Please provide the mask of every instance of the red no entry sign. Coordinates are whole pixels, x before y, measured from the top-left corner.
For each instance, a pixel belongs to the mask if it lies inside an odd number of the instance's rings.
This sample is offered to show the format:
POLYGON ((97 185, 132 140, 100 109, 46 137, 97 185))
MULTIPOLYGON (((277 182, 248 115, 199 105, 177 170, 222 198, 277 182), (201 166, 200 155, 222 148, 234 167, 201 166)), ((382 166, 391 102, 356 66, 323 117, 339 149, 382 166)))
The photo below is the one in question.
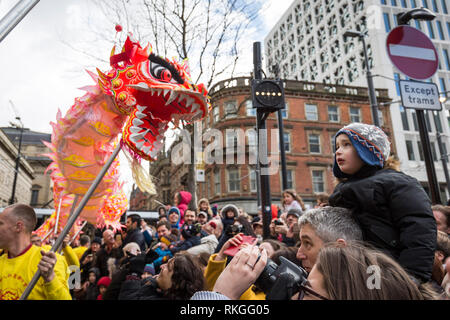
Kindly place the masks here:
POLYGON ((424 33, 417 29, 409 26, 398 26, 390 31, 387 37, 386 44, 387 53, 391 61, 398 70, 410 78, 418 80, 428 79, 434 75, 438 68, 438 55, 434 45, 432 42, 424 33))

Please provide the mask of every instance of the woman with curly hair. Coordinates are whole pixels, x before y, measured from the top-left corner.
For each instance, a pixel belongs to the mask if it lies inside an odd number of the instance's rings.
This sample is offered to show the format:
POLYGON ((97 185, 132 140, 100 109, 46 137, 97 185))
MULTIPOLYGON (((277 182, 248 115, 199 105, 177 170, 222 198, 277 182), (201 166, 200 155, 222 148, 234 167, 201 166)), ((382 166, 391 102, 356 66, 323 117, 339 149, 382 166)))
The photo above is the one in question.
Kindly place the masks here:
POLYGON ((123 283, 120 291, 119 300, 189 300, 195 292, 204 290, 205 284, 202 268, 196 257, 186 252, 177 253, 177 254, 166 263, 162 265, 160 273, 154 277, 150 277, 142 280, 132 276, 127 276, 127 280, 123 283))

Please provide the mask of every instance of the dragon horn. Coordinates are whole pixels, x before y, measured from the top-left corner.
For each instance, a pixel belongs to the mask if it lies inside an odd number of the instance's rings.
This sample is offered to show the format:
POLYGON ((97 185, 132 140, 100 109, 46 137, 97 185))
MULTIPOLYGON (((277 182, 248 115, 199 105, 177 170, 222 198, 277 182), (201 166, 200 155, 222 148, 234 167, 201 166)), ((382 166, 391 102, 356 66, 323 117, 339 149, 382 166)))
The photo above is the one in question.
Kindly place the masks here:
POLYGON ((116 46, 114 45, 111 51, 111 55, 110 56, 116 55, 115 54, 115 52, 116 46))
POLYGON ((106 81, 108 80, 108 76, 106 75, 97 68, 96 67, 97 72, 99 75, 101 79, 106 81))

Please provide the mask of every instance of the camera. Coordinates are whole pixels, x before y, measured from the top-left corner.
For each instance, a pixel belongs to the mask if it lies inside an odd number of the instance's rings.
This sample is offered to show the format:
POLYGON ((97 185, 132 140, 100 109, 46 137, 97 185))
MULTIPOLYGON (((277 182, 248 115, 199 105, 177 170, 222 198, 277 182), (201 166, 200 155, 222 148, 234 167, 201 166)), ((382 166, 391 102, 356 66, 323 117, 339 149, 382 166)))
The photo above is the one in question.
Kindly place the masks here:
POLYGON ((225 232, 228 237, 233 237, 239 233, 242 233, 244 231, 244 227, 241 225, 236 225, 232 224, 234 225, 230 225, 227 227, 225 232))
POLYGON ((269 259, 263 271, 254 284, 259 289, 263 291, 266 295, 266 300, 289 300, 295 293, 299 291, 299 286, 305 282, 308 274, 304 269, 287 259, 281 256, 280 258, 281 264, 277 265, 273 260, 269 259))
POLYGON ((278 219, 277 219, 273 221, 275 225, 284 225, 284 223, 278 219))

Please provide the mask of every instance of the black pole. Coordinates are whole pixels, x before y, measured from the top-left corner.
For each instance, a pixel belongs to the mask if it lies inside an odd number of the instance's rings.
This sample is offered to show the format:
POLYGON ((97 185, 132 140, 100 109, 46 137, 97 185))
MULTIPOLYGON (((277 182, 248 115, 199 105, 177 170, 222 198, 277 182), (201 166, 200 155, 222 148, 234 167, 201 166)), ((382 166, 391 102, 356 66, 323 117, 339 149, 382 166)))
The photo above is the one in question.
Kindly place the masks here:
POLYGON ((447 186, 447 189, 450 195, 450 179, 447 164, 447 158, 448 158, 446 153, 444 150, 442 140, 442 136, 439 131, 438 128, 436 121, 436 117, 439 118, 439 111, 436 116, 433 111, 432 111, 434 118, 435 126, 436 130, 436 134, 439 150, 441 157, 442 165, 444 173, 447 186))
POLYGON ((373 77, 370 69, 366 45, 364 38, 364 36, 360 37, 361 41, 362 39, 364 53, 365 61, 367 72, 367 79, 369 90, 369 96, 371 107, 372 114, 374 125, 378 126, 379 127, 380 126, 379 122, 378 107, 377 102, 376 93, 373 82, 373 77))
MULTIPOLYGON (((270 230, 269 226, 272 220, 271 207, 270 182, 269 176, 267 171, 268 161, 261 162, 261 159, 268 160, 267 149, 267 142, 266 121, 266 112, 262 111, 257 107, 257 125, 258 147, 258 162, 260 171, 257 173, 260 177, 260 188, 263 223, 263 238, 266 239, 270 237, 270 230)), ((261 46, 260 42, 253 42, 253 49, 254 73, 254 79, 262 79, 261 46)))
POLYGON ((287 182, 287 173, 286 156, 285 152, 284 135, 284 129, 282 115, 282 111, 278 109, 277 113, 278 119, 279 132, 280 156, 281 160, 282 184, 282 189, 284 190, 288 189, 287 182))
POLYGON ((416 109, 417 119, 418 119, 419 131, 423 149, 426 169, 430 191, 432 203, 435 204, 441 204, 439 185, 437 180, 435 168, 431 150, 429 137, 425 121, 424 110, 416 109))
POLYGON ((20 134, 20 138, 19 142, 18 153, 16 159, 15 167, 15 171, 13 183, 12 193, 11 197, 9 201, 9 205, 15 204, 14 203, 14 201, 16 189, 17 180, 20 167, 21 149, 23 134, 23 124, 21 127, 20 134))

